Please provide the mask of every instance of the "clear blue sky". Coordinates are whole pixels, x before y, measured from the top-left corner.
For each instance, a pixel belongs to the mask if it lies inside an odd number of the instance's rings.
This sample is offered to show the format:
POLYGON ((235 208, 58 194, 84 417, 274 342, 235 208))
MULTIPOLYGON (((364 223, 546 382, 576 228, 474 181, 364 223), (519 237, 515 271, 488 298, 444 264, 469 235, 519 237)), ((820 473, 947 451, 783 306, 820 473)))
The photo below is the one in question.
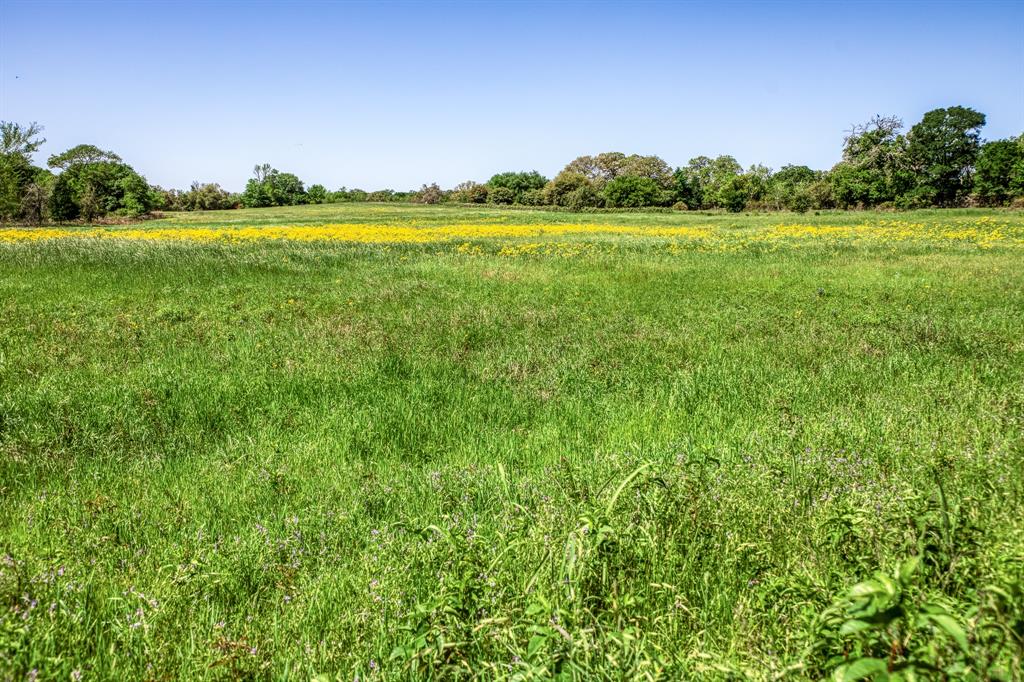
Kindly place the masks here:
POLYGON ((876 114, 898 114, 909 126, 930 108, 963 104, 989 115, 984 137, 994 139, 1024 132, 1024 2, 647 3, 557 3, 155 2, 63 2, 0 0, 0 119, 45 124, 48 141, 36 162, 83 141, 116 151, 155 184, 181 188, 197 178, 241 190, 255 163, 265 162, 327 186, 409 189, 434 180, 445 186, 506 170, 535 169, 550 176, 577 155, 609 151, 660 155, 674 166, 696 155, 732 154, 745 166, 759 161, 777 169, 788 162, 827 168, 839 159, 843 130, 876 114))

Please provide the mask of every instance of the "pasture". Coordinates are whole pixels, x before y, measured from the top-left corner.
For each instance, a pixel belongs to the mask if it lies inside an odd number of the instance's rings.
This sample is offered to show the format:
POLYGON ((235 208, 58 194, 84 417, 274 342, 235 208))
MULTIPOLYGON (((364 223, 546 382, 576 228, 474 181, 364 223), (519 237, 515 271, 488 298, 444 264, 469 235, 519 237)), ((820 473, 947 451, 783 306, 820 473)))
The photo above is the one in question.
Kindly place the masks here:
POLYGON ((434 206, 333 205, 184 214, 128 226, 0 229, 0 679, 731 679, 809 679, 903 670, 940 678, 1021 679, 1024 630, 1024 212, 971 210, 750 215, 675 213, 576 213, 434 206))

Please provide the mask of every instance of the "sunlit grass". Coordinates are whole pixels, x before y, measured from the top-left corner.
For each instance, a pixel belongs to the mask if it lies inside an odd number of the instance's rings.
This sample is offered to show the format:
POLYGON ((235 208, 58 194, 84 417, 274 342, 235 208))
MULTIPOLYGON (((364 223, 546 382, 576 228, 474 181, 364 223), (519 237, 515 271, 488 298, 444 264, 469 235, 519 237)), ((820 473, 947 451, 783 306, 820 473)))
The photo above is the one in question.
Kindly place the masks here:
POLYGON ((58 228, 58 238, 0 241, 0 677, 51 679, 292 679, 499 678, 819 678, 869 646, 825 617, 851 586, 914 555, 925 557, 906 603, 945 602, 967 634, 968 653, 936 628, 917 627, 910 641, 935 649, 935 664, 1019 677, 1024 609, 1024 272, 1021 268, 1022 213, 974 211, 811 215, 570 214, 439 207, 339 206, 184 215, 124 228, 58 228), (429 234, 423 241, 381 237, 429 234))

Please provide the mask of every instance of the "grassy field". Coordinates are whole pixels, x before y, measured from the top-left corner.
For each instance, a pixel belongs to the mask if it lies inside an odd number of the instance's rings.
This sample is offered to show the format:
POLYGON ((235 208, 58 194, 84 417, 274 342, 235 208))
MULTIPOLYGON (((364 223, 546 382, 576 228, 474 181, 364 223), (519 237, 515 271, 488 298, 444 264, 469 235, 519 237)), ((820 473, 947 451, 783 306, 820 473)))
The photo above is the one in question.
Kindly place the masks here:
POLYGON ((636 679, 815 679, 916 671, 922 679, 1021 679, 1024 630, 1024 213, 971 210, 807 215, 581 214, 418 206, 338 205, 180 215, 129 227, 0 230, 0 679, 636 679))

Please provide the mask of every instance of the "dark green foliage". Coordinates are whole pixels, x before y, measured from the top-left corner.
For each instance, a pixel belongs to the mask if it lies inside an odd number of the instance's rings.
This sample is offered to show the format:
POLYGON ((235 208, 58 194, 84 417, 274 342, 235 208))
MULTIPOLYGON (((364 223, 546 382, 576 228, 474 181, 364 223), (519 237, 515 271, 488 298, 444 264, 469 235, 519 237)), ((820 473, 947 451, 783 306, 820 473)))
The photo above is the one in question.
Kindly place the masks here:
POLYGON ((606 205, 611 208, 622 207, 629 208, 662 205, 665 201, 667 195, 656 181, 650 178, 631 175, 623 175, 617 177, 606 184, 603 190, 606 205))
MULTIPOLYGON (((496 174, 486 183, 490 189, 501 188, 506 189, 512 192, 512 201, 496 201, 492 198, 492 203, 524 203, 523 198, 526 193, 533 190, 541 190, 549 180, 536 171, 528 172, 508 172, 496 174)), ((508 195, 503 192, 498 195, 503 198, 508 195)))
POLYGON ((516 203, 522 203, 521 201, 517 201, 517 196, 512 189, 505 187, 497 186, 499 187, 493 187, 489 190, 488 197, 490 203, 506 205, 516 203))
POLYGON ((899 133, 903 124, 900 118, 877 116, 866 124, 855 126, 845 140, 842 161, 833 168, 830 177, 831 191, 835 201, 842 208, 871 207, 897 201, 913 186, 913 177, 907 162, 907 139, 899 133))
POLYGON ((291 173, 283 173, 267 164, 254 166, 254 177, 248 181, 245 190, 240 197, 243 205, 250 208, 299 205, 307 203, 308 199, 301 180, 295 175, 291 173))
POLYGON ((985 115, 966 107, 956 106, 945 109, 938 109, 927 112, 921 121, 910 129, 906 149, 907 159, 915 177, 917 186, 925 190, 924 194, 935 204, 941 206, 956 206, 971 188, 970 173, 980 148, 980 129, 985 123, 985 115))
POLYGON ((101 150, 91 145, 79 145, 61 154, 51 156, 48 162, 49 167, 62 169, 51 200, 51 213, 54 219, 60 221, 80 217, 87 221, 110 214, 138 216, 148 212, 160 203, 160 197, 148 184, 144 178, 112 152, 101 150))
POLYGON ((0 220, 5 221, 15 220, 20 216, 22 197, 26 187, 31 181, 33 174, 33 168, 26 157, 17 153, 5 153, 0 156, 0 220))
POLYGON ((680 170, 675 177, 677 192, 682 188, 685 194, 677 199, 686 203, 692 209, 707 209, 723 207, 725 198, 734 198, 734 193, 730 191, 729 197, 723 197, 723 193, 734 177, 742 173, 742 166, 731 156, 723 155, 714 159, 704 156, 692 158, 686 167, 680 170))
POLYGON ((600 198, 593 182, 584 173, 564 170, 548 183, 543 190, 545 202, 549 204, 568 207, 574 210, 579 210, 589 207, 597 207, 600 203, 600 198))
POLYGON ((228 192, 215 183, 205 183, 193 182, 189 190, 183 192, 175 190, 163 192, 161 208, 165 210, 186 211, 211 210, 222 210, 236 208, 241 204, 239 195, 228 192))
POLYGON ((74 166, 80 166, 100 163, 121 164, 122 158, 110 151, 104 151, 93 145, 80 144, 60 154, 52 155, 48 160, 48 167, 66 170, 74 166))
POLYGON ((769 201, 773 209, 785 209, 798 212, 805 212, 813 207, 818 203, 811 187, 820 179, 820 174, 805 166, 787 165, 771 176, 768 191, 769 201))
POLYGON ((36 214, 30 207, 38 201, 39 186, 33 191, 34 197, 26 203, 25 196, 36 179, 41 170, 32 166, 31 157, 46 140, 40 137, 43 128, 34 122, 25 127, 13 122, 0 121, 0 221, 8 221, 25 218, 24 211, 27 207, 33 214, 29 222, 35 222, 36 214))
POLYGON ((987 205, 1002 205, 1008 203, 1013 197, 1024 193, 1024 144, 1017 140, 999 140, 986 143, 981 147, 976 164, 974 178, 974 191, 980 203, 987 205))
POLYGON ((79 208, 75 200, 73 187, 69 176, 62 174, 57 176, 49 200, 49 211, 51 219, 57 222, 63 222, 76 219, 79 214, 79 208))

